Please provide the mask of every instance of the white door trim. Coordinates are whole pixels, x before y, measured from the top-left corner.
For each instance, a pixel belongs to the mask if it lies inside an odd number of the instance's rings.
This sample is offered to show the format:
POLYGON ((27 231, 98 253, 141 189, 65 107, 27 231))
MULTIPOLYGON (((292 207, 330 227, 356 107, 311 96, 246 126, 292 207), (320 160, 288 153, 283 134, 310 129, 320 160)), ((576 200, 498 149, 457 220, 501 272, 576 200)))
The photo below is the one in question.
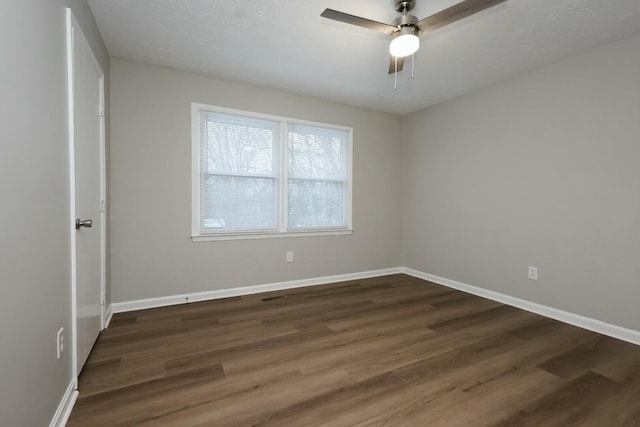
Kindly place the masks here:
POLYGON ((101 329, 104 329, 105 319, 106 271, 106 169, 104 94, 104 73, 71 9, 66 7, 67 47, 67 80, 68 114, 69 180, 70 202, 69 219, 71 266, 71 348, 70 352, 72 363, 72 379, 77 389, 77 380, 80 368, 77 359, 77 297, 76 256, 77 252, 76 245, 76 231, 74 225, 76 214, 75 199, 76 195, 75 188, 76 184, 75 173, 74 100, 74 76, 73 72, 74 58, 74 47, 75 37, 81 37, 88 48, 89 57, 100 76, 100 108, 102 112, 100 119, 100 198, 102 202, 100 228, 100 252, 101 264, 100 269, 101 303, 101 329))

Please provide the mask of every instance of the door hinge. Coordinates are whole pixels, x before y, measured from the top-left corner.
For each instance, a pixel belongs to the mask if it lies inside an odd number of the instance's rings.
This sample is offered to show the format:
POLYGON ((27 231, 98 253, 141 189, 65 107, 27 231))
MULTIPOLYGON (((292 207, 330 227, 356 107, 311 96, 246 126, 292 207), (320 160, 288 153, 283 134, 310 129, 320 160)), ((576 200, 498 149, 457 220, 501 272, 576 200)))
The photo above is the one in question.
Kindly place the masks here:
POLYGON ((106 297, 104 293, 102 294, 101 295, 101 304, 102 306, 106 305, 106 297))
POLYGON ((103 105, 98 105, 98 116, 103 118, 104 116, 105 118, 105 109, 103 105))
POLYGON ((100 212, 103 213, 106 211, 106 204, 105 200, 101 200, 100 203, 100 212))

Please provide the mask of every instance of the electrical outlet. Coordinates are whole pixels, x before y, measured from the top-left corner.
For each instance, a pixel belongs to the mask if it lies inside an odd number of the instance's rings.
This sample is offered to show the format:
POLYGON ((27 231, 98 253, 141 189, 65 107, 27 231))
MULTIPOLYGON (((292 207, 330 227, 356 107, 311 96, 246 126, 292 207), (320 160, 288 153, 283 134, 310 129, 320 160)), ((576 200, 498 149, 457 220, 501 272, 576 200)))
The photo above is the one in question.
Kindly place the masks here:
POLYGON ((61 359, 64 353, 64 328, 62 327, 57 333, 56 341, 57 355, 57 359, 61 359))
POLYGON ((532 280, 538 280, 538 269, 537 267, 529 266, 528 269, 528 278, 532 280))
POLYGON ((294 253, 290 251, 288 252, 286 252, 286 262, 289 263, 293 262, 294 258, 294 253))

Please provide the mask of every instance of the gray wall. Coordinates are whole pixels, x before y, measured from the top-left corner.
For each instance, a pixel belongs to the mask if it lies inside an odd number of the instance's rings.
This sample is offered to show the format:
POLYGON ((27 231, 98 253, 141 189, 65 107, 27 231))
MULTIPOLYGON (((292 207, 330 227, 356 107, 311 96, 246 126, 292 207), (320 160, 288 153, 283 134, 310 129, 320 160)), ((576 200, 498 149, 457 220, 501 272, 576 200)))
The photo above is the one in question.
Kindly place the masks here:
POLYGON ((400 266, 400 207, 401 117, 239 84, 153 66, 112 59, 111 229, 112 295, 115 302, 260 284, 400 266), (193 243, 190 238, 190 102, 196 102, 354 127, 354 201, 353 216, 354 234, 345 236, 304 237, 193 243), (296 260, 288 265, 285 261, 285 251, 294 251, 296 260))
POLYGON ((403 249, 405 266, 429 273, 631 328, 640 331, 638 304, 640 297, 640 38, 636 37, 581 54, 487 89, 409 116, 404 121, 403 249), (527 280, 528 265, 539 267, 539 281, 527 280))
POLYGON ((0 300, 0 426, 48 426, 71 378, 71 336, 69 212, 67 126, 65 6, 71 6, 93 47, 108 77, 108 58, 87 4, 81 0, 23 0, 3 2, 0 17, 0 51, 2 58, 0 69, 0 183, 0 281, 3 294, 0 300), (61 361, 56 359, 55 335, 63 325, 66 332, 66 353, 61 361))

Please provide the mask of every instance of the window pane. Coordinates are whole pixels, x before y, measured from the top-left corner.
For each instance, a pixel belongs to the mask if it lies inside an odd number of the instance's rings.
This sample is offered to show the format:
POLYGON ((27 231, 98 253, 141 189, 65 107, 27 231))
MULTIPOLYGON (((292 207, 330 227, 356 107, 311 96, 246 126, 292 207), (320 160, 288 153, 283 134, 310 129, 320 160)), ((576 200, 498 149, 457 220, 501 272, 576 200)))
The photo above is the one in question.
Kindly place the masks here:
POLYGON ((202 171, 206 173, 223 172, 233 174, 243 174, 272 175, 277 172, 277 147, 279 139, 280 124, 276 122, 209 112, 202 112, 201 129, 203 146, 202 159, 202 171))
POLYGON ((347 146, 349 142, 349 133, 341 130, 304 125, 290 124, 288 135, 288 228, 297 228, 345 227, 347 223, 345 216, 345 190, 347 183, 347 146))
POLYGON ((344 184, 340 182, 333 182, 289 179, 288 185, 288 209, 288 228, 305 228, 338 227, 345 226, 344 209, 344 184))
POLYGON ((345 155, 348 133, 338 130, 292 124, 289 129, 288 138, 288 148, 289 176, 300 178, 343 179, 346 175, 346 159, 345 155))
POLYGON ((225 176, 207 175, 204 181, 201 209, 201 226, 204 231, 219 231, 232 230, 237 231, 260 230, 270 230, 277 229, 276 186, 276 178, 261 178, 225 176))

